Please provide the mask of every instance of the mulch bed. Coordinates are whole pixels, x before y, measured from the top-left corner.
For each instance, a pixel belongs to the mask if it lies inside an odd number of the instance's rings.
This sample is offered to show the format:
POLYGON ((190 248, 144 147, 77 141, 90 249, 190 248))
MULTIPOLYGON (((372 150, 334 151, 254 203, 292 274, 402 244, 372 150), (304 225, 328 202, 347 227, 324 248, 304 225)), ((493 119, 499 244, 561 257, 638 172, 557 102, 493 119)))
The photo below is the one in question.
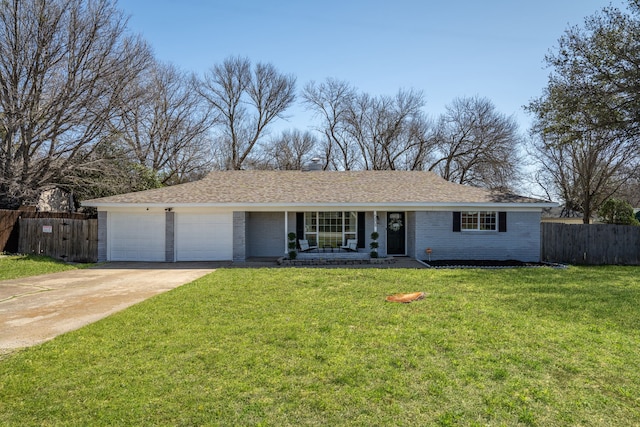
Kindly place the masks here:
POLYGON ((534 267, 553 266, 547 263, 525 262, 514 260, 431 260, 433 261, 422 260, 433 268, 504 268, 527 267, 534 267))

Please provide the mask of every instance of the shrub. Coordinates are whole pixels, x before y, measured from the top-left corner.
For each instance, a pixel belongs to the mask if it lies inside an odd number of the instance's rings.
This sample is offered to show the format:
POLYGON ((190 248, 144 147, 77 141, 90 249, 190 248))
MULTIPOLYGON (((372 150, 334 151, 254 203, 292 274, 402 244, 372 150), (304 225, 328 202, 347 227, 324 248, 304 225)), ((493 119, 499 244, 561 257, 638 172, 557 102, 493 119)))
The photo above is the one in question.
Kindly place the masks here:
POLYGON ((623 200, 615 199, 609 199, 603 203, 603 204, 598 211, 598 215, 602 221, 609 224, 632 225, 640 225, 640 222, 634 217, 633 208, 629 203, 623 200))
POLYGON ((369 245, 371 249, 370 256, 372 258, 378 258, 378 254, 377 250, 379 246, 379 244, 377 241, 379 234, 379 233, 375 231, 370 234, 372 240, 369 245))
POLYGON ((288 247, 289 251, 288 252, 289 258, 293 260, 297 258, 297 246, 296 239, 297 237, 295 233, 291 232, 287 234, 288 238, 288 247))

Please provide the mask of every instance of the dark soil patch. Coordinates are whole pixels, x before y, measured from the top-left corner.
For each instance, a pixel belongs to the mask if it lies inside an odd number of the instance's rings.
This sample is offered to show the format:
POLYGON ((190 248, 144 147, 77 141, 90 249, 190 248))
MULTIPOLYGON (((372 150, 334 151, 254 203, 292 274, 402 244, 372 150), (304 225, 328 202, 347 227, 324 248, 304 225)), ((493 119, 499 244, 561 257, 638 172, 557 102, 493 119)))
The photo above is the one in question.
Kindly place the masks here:
POLYGON ((549 264, 532 262, 526 262, 515 260, 436 260, 428 261, 424 260, 424 262, 434 268, 503 268, 526 267, 535 267, 550 266, 549 264))

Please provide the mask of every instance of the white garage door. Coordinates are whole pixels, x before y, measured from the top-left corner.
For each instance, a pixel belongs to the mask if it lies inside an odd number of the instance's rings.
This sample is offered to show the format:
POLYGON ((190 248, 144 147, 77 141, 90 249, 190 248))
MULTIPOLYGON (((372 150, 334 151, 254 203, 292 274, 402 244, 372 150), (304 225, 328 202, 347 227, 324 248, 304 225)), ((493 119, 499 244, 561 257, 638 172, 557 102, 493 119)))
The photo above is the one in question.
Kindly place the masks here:
POLYGON ((165 213, 117 213, 109 212, 108 239, 109 261, 165 261, 165 213))
POLYGON ((204 261, 231 260, 233 256, 233 226, 232 213, 176 213, 176 261, 204 261))

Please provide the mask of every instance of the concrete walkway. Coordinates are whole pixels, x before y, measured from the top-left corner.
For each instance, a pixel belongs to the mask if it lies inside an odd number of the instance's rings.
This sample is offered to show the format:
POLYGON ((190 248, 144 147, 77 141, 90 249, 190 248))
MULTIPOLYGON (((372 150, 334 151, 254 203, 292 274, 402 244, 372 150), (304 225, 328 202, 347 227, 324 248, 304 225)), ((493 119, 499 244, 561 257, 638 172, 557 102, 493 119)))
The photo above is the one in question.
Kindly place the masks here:
POLYGON ((51 339, 61 334, 84 326, 153 296, 192 281, 215 270, 221 264, 213 263, 120 263, 116 262, 85 269, 4 281, 0 281, 0 352, 38 344, 51 339))

